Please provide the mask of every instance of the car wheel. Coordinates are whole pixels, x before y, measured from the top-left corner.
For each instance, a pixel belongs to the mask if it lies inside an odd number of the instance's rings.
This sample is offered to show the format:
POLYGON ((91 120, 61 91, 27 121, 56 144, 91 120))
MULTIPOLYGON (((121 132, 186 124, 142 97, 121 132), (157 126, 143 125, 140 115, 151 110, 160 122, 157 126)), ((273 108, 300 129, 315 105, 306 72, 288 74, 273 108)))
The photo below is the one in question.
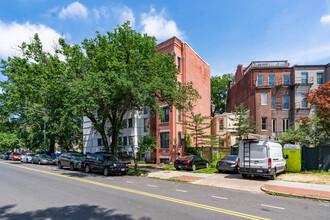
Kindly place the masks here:
POLYGON ((176 168, 176 170, 181 170, 181 168, 176 168))
POLYGON ((205 167, 208 168, 209 168, 209 163, 206 163, 205 167))
POLYGON ((195 171, 196 169, 196 165, 194 163, 192 166, 192 171, 195 171))
POLYGON ((219 174, 220 173, 224 172, 222 170, 218 170, 219 174))
POLYGON ((74 165, 72 162, 70 165, 70 170, 73 171, 75 170, 74 165))
POLYGON ((86 173, 90 173, 91 172, 90 167, 91 166, 87 165, 85 167, 85 171, 86 173))
POLYGON ((109 168, 105 167, 107 168, 104 168, 104 173, 103 171, 104 175, 104 176, 108 176, 109 174, 109 168))
POLYGON ((58 168, 61 169, 62 167, 61 162, 58 162, 58 168))
POLYGON ((283 171, 283 174, 285 174, 287 169, 287 167, 286 165, 283 171))
POLYGON ((276 179, 276 168, 271 176, 271 179, 274 180, 276 179))
POLYGON ((248 178, 248 175, 246 174, 242 174, 243 179, 244 178, 248 178))

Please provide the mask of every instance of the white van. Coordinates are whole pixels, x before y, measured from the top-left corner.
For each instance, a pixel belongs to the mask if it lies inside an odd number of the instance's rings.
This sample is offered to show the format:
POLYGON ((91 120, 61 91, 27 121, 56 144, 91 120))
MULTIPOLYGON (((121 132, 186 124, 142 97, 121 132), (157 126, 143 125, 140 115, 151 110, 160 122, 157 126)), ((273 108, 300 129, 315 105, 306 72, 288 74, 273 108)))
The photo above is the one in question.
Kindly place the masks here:
POLYGON ((267 140, 264 141, 256 139, 243 139, 239 146, 239 153, 238 157, 239 173, 241 173, 244 178, 252 176, 269 176, 273 179, 275 179, 278 173, 286 172, 286 161, 283 156, 282 147, 279 143, 277 143, 267 140))

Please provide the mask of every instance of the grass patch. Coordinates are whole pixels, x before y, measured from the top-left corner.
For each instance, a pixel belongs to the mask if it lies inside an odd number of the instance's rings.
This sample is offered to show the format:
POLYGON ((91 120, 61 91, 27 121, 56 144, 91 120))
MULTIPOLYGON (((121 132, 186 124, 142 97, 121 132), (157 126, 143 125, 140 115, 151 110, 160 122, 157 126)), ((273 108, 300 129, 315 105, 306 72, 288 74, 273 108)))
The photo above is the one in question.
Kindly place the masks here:
POLYGON ((170 178, 168 179, 156 177, 147 177, 149 178, 163 180, 174 182, 184 183, 188 183, 189 185, 189 182, 188 181, 184 181, 176 179, 172 179, 170 178))
POLYGON ((146 175, 147 174, 151 172, 143 170, 137 169, 136 173, 134 169, 129 169, 129 172, 128 170, 127 175, 138 176, 146 175))
POLYGON ((312 170, 308 171, 301 171, 297 173, 306 174, 310 174, 325 175, 330 175, 330 171, 318 170, 312 170))
POLYGON ((160 167, 159 169, 166 170, 176 170, 174 166, 175 165, 165 165, 164 167, 160 167))

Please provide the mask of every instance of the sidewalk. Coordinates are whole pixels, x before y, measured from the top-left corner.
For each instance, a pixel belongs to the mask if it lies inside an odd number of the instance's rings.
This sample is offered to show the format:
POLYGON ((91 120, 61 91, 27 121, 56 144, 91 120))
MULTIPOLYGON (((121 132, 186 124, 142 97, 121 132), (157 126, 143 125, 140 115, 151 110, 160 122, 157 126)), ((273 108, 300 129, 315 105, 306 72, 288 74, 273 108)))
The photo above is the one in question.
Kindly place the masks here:
POLYGON ((294 196, 307 198, 320 199, 330 201, 330 185, 302 183, 296 182, 276 181, 270 180, 266 178, 255 178, 245 179, 239 174, 206 174, 164 170, 152 169, 147 169, 149 172, 148 177, 154 177, 164 179, 168 179, 184 181, 188 182, 192 184, 202 185, 236 190, 246 191, 256 193, 268 192, 285 194, 294 196))
POLYGON ((330 201, 330 186, 328 185, 315 184, 303 183, 292 182, 278 181, 272 181, 262 186, 262 190, 267 192, 278 193, 295 196, 307 198, 320 199, 330 201))

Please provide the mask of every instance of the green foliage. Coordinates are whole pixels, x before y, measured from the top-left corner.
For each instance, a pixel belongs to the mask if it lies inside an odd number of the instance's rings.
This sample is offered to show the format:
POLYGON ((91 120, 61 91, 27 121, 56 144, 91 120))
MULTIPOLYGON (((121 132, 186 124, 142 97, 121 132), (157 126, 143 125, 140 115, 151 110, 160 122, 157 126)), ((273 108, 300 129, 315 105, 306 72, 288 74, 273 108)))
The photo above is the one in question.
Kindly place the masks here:
POLYGON ((226 103, 228 87, 230 81, 234 82, 235 78, 235 74, 230 73, 219 76, 212 76, 211 79, 211 100, 213 105, 214 103, 215 107, 214 112, 212 112, 213 117, 215 113, 221 113, 225 112, 226 108, 226 103))
POLYGON ((156 38, 138 33, 130 27, 129 22, 115 28, 114 32, 109 32, 105 35, 97 34, 96 38, 84 39, 82 46, 76 45, 69 45, 64 40, 60 40, 62 54, 65 56, 67 65, 66 69, 70 71, 70 79, 68 84, 71 89, 71 105, 75 107, 75 111, 87 116, 92 122, 95 130, 99 132, 103 139, 105 148, 109 148, 109 144, 107 140, 106 135, 111 136, 111 151, 115 156, 117 153, 119 131, 124 127, 124 115, 131 110, 139 110, 143 106, 148 106, 152 112, 160 112, 159 101, 168 104, 170 108, 173 106, 180 109, 190 107, 189 100, 195 101, 198 97, 198 92, 194 89, 190 83, 179 86, 177 79, 178 71, 174 62, 174 58, 172 54, 164 54, 157 52, 156 38), (109 121, 111 126, 105 127, 109 121))
POLYGON ((239 141, 235 144, 238 145, 240 140, 242 140, 243 135, 245 134, 252 133, 257 133, 256 126, 253 121, 252 117, 248 117, 247 114, 247 109, 245 108, 243 103, 242 102, 239 106, 235 106, 235 113, 234 111, 235 117, 229 119, 237 121, 233 124, 234 127, 230 129, 234 129, 237 131, 232 133, 237 136, 239 141))
POLYGON ((218 161, 222 159, 225 155, 225 153, 223 152, 221 152, 217 155, 212 155, 212 163, 210 165, 211 168, 216 168, 216 165, 218 161))
POLYGON ((309 144, 315 146, 317 146, 328 138, 326 131, 322 128, 319 117, 315 116, 311 117, 300 117, 300 119, 296 120, 295 126, 290 127, 287 132, 281 134, 279 138, 281 140, 281 144, 309 144))
POLYGON ((137 167, 138 161, 141 161, 141 156, 145 154, 147 152, 145 151, 150 151, 157 148, 157 137, 155 136, 151 136, 149 133, 148 135, 141 137, 141 138, 138 144, 139 147, 138 150, 136 157, 134 159, 135 166, 134 166, 136 171, 137 171, 137 167))

